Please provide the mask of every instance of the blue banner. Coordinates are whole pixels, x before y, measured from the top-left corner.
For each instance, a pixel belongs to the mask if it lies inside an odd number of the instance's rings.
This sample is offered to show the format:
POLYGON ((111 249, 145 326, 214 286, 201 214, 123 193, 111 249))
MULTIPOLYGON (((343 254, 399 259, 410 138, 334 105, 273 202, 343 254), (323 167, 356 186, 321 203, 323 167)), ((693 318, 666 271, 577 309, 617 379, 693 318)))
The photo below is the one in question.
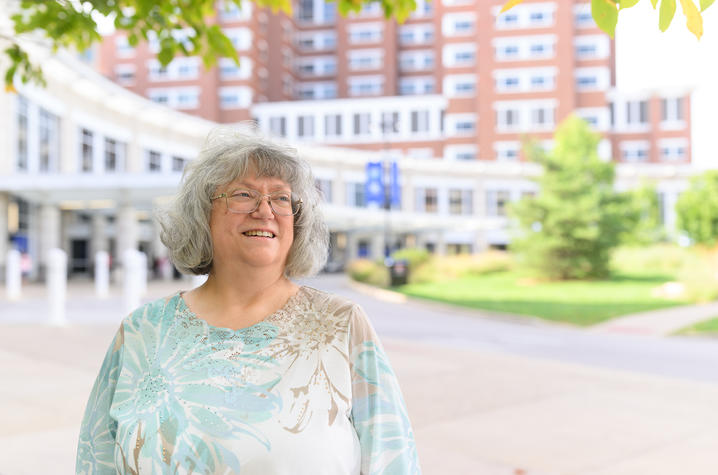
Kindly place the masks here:
POLYGON ((365 199, 368 207, 373 204, 383 208, 385 199, 384 192, 383 167, 381 162, 368 162, 366 166, 365 199))
POLYGON ((401 203, 401 192, 399 184, 399 176, 398 165, 396 161, 391 162, 390 186, 390 190, 391 196, 390 200, 391 206, 399 208, 401 203))

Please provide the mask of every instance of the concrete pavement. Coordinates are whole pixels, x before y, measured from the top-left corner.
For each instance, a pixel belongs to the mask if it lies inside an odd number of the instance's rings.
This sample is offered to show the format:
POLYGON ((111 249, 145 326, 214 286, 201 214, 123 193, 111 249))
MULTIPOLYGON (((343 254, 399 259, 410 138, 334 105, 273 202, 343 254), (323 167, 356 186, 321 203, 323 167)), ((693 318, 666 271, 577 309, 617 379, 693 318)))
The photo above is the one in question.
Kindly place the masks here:
MULTIPOLYGON (((714 406, 718 396, 718 384, 644 375, 478 349, 457 349, 444 344, 382 336, 401 385, 415 430, 421 461, 426 474, 547 475, 652 475, 715 474, 718 464, 718 412, 714 406)), ((84 405, 104 353, 122 317, 118 294, 103 301, 93 298, 90 284, 71 284, 68 314, 71 323, 61 328, 44 325, 42 291, 26 289, 27 300, 11 303, 0 299, 0 475, 72 474, 77 435, 84 405)), ((188 284, 151 284, 148 299, 166 295, 188 284)), ((385 317, 378 312, 369 314, 377 324, 385 317)), ((312 285, 322 289, 322 279, 312 285)))

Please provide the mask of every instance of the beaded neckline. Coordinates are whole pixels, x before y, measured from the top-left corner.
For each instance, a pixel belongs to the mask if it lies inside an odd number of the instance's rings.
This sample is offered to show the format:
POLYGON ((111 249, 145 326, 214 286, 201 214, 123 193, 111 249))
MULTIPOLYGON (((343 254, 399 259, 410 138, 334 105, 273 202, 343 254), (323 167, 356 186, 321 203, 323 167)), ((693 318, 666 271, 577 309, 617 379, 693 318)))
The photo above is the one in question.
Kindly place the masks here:
POLYGON ((191 322, 205 327, 211 332, 238 334, 255 330, 268 323, 278 320, 284 319, 289 315, 291 308, 296 306, 304 295, 309 289, 305 286, 300 286, 298 291, 289 297, 282 307, 267 316, 258 322, 246 327, 235 329, 213 325, 194 313, 189 307, 182 296, 183 291, 178 291, 175 297, 178 301, 178 305, 177 309, 180 316, 185 318, 191 322))

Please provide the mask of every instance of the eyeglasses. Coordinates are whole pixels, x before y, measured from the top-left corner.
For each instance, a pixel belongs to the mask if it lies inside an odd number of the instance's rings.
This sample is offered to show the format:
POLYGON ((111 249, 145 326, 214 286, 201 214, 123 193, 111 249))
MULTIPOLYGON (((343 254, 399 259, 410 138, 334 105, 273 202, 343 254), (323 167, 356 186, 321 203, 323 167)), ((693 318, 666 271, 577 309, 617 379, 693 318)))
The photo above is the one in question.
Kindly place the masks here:
POLYGON ((302 203, 302 199, 297 199, 295 195, 290 192, 283 191, 279 191, 268 194, 262 194, 254 190, 248 189, 236 189, 228 193, 226 192, 210 198, 210 202, 220 198, 225 198, 227 208, 230 212, 247 214, 254 212, 259 206, 266 196, 269 202, 270 207, 276 215, 285 216, 295 215, 299 210, 302 203))

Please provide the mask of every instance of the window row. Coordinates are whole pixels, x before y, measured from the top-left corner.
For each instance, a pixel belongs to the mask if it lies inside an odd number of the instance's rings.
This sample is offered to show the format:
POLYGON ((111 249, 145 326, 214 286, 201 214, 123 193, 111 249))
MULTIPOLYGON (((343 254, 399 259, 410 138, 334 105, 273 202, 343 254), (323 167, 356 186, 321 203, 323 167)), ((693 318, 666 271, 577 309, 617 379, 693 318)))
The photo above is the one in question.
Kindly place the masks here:
MULTIPOLYGON (((297 139, 310 139, 321 136, 326 139, 339 138, 348 133, 356 137, 369 136, 373 133, 373 127, 381 134, 387 135, 398 134, 402 132, 400 125, 400 112, 383 112, 379 123, 372 125, 372 114, 368 112, 359 112, 348 115, 333 113, 321 115, 300 115, 295 118, 295 130, 297 139)), ((429 110, 414 110, 409 112, 408 132, 412 134, 427 133, 431 127, 431 118, 429 110)), ((277 116, 268 118, 268 124, 260 124, 274 136, 285 137, 289 136, 288 123, 288 117, 277 116)))
POLYGON ((541 3, 535 3, 519 5, 505 12, 500 14, 501 5, 492 9, 495 16, 495 28, 499 30, 552 27, 555 23, 555 18, 556 2, 543 2, 541 3))
MULTIPOLYGON (((682 161, 686 160, 688 143, 686 139, 675 138, 677 139, 663 139, 658 141, 658 159, 665 162, 682 161)), ((649 161, 650 157, 650 142, 643 140, 628 140, 620 142, 619 147, 621 159, 626 162, 642 162, 649 161)))
POLYGON ((555 111, 556 105, 554 101, 549 100, 547 101, 516 101, 500 103, 495 103, 495 111, 496 131, 508 133, 517 132, 550 130, 555 127, 555 111))
POLYGON ((518 61, 548 59, 553 58, 555 54, 556 36, 552 34, 544 35, 495 38, 492 41, 496 61, 518 61))

